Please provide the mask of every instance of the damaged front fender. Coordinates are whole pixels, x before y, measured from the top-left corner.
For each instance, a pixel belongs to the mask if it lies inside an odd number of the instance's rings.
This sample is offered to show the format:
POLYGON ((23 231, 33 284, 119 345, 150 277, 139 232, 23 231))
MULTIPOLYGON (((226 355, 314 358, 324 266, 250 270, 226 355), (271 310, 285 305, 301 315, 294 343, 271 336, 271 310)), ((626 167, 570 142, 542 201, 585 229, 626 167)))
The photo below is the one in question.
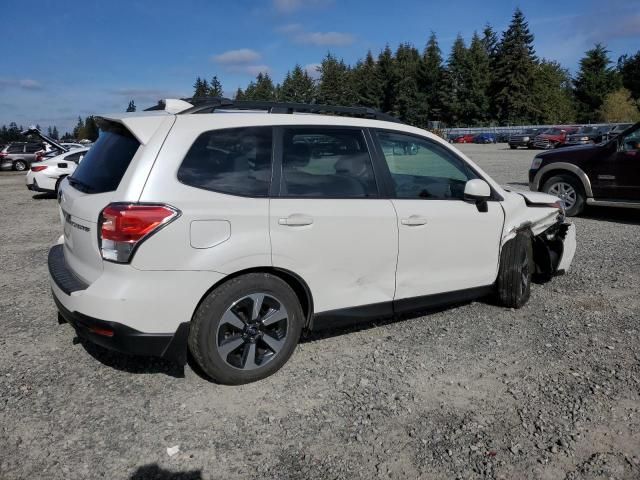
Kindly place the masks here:
POLYGON ((533 252, 535 267, 535 273, 536 281, 542 282, 547 281, 555 275, 566 273, 570 266, 574 256, 576 248, 576 240, 575 225, 569 222, 562 220, 552 226, 541 233, 533 237, 533 252))

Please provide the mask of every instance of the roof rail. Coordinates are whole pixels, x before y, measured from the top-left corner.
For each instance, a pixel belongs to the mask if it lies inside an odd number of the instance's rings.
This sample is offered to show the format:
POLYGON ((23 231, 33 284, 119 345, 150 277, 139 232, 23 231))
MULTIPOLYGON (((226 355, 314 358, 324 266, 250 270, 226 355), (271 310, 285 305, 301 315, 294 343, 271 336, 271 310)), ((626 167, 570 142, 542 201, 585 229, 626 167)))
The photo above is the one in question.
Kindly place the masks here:
MULTIPOLYGON (((212 113, 218 110, 264 110, 270 113, 278 113, 291 114, 297 112, 340 115, 387 121, 397 123, 404 123, 393 116, 368 107, 351 107, 313 104, 263 101, 238 101, 221 97, 205 97, 203 98, 189 98, 181 99, 182 102, 187 102, 194 106, 175 113, 179 114, 212 113)), ((146 110, 164 110, 168 99, 146 110)))

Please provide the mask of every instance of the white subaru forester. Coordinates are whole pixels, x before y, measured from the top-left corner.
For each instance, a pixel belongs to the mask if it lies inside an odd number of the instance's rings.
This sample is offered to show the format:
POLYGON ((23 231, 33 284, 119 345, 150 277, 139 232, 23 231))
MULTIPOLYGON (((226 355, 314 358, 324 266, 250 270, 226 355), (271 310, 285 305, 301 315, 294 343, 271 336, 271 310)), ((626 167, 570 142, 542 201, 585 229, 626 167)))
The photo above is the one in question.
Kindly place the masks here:
POLYGON ((493 293, 502 305, 518 308, 528 300, 532 278, 545 280, 568 269, 575 251, 575 226, 565 221, 562 204, 554 197, 541 193, 505 191, 465 156, 438 137, 368 109, 213 100, 204 103, 167 100, 154 111, 100 117, 101 136, 72 175, 60 184, 58 198, 64 234, 48 254, 51 285, 61 318, 72 324, 79 336, 116 351, 162 357, 185 364, 188 349, 201 368, 219 383, 238 384, 259 380, 277 371, 293 353, 303 329, 343 326, 464 301, 493 293))

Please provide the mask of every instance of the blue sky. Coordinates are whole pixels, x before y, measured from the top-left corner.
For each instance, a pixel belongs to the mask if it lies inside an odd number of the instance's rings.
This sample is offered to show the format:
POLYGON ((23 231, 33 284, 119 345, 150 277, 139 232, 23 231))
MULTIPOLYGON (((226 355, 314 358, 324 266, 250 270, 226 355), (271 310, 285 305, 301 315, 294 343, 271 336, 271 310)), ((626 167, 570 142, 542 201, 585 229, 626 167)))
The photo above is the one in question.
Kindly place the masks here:
POLYGON ((159 98, 190 95, 195 77, 218 75, 230 96, 238 86, 244 87, 258 71, 267 70, 277 82, 296 63, 312 69, 329 50, 352 64, 370 49, 376 54, 388 43, 393 49, 401 42, 410 42, 422 49, 430 32, 435 30, 445 57, 458 32, 468 41, 475 30, 481 31, 487 21, 500 31, 505 29, 516 6, 524 11, 535 37, 535 47, 539 56, 559 61, 574 72, 584 51, 598 41, 606 43, 614 60, 624 53, 633 53, 640 48, 640 0, 519 0, 384 0, 184 0, 180 1, 156 0, 82 0, 2 0, 2 34, 0 38, 0 125, 14 120, 26 126, 37 123, 44 127, 56 124, 61 131, 71 129, 78 116, 124 110, 132 98, 139 108, 151 105, 159 98))

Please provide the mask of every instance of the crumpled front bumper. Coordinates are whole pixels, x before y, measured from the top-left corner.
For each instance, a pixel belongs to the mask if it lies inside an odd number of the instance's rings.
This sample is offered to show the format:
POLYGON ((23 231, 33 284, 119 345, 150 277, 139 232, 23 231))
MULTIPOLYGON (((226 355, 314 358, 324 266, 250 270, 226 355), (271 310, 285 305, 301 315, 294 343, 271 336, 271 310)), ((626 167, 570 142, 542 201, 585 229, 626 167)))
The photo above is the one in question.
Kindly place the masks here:
POLYGON ((574 257, 576 250, 576 229, 574 224, 562 218, 556 223, 533 238, 533 246, 534 260, 536 268, 536 276, 542 281, 547 280, 556 275, 560 275, 568 272, 574 257))

